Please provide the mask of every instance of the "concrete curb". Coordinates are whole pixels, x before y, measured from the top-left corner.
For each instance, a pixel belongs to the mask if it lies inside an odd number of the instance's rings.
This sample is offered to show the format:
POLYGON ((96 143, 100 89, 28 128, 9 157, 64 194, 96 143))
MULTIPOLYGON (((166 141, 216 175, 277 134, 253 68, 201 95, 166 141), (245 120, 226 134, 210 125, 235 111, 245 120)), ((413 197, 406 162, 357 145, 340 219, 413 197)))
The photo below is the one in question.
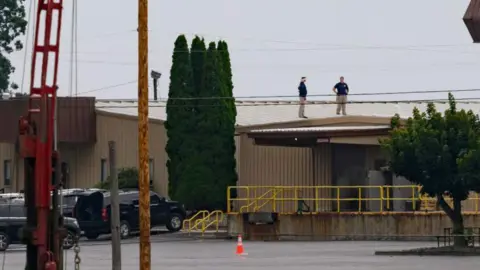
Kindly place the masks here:
POLYGON ((451 248, 426 248, 424 249, 403 250, 397 251, 376 251, 374 255, 383 256, 480 256, 480 249, 476 248, 472 248, 458 249, 458 250, 451 248))

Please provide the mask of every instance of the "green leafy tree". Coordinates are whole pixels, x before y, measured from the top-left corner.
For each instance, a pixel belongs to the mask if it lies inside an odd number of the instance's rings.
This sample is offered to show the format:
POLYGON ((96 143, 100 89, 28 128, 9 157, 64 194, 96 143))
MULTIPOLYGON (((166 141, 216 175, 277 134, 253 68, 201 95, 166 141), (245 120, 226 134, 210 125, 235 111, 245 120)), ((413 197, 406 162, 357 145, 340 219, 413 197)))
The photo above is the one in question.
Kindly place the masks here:
MULTIPOLYGON (((27 24, 24 4, 25 0, 2 0, 0 4, 0 93, 8 90, 11 75, 15 70, 7 56, 9 54, 17 50, 21 50, 24 46, 18 38, 25 34, 27 24)), ((19 87, 15 83, 10 86, 15 89, 19 87)))
MULTIPOLYGON (((449 94, 449 107, 443 115, 435 109, 434 104, 428 104, 427 110, 424 114, 415 108, 412 116, 403 124, 397 114, 391 121, 392 129, 390 138, 383 140, 382 144, 389 154, 390 160, 390 168, 393 173, 406 178, 423 187, 421 192, 437 199, 438 204, 452 221, 454 235, 464 235, 464 227, 461 202, 467 199, 471 191, 480 192, 480 122, 478 116, 471 111, 457 110, 453 95, 449 94), (453 205, 447 204, 447 197, 453 201, 453 205)), ((456 236, 454 242, 455 246, 465 246, 465 237, 456 236)))
POLYGON ((171 198, 178 199, 177 189, 181 176, 189 166, 184 160, 192 150, 193 145, 190 138, 195 131, 195 118, 191 117, 194 113, 193 108, 194 101, 186 99, 184 99, 194 97, 194 89, 191 62, 187 39, 184 35, 179 35, 175 42, 174 50, 172 58, 172 65, 170 75, 169 97, 166 108, 167 116, 167 120, 165 124, 168 139, 166 147, 166 151, 169 158, 167 162, 167 167, 169 178, 169 194, 171 198))

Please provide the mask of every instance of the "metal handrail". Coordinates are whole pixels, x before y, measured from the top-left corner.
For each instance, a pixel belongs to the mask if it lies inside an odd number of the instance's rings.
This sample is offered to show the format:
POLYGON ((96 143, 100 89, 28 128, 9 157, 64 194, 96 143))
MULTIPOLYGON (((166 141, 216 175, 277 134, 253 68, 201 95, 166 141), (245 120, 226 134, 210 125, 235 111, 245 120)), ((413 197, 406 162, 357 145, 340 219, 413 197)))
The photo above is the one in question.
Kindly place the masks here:
POLYGON ((268 199, 262 204, 260 206, 256 205, 254 208, 254 212, 256 212, 260 209, 264 207, 266 205, 271 202, 273 202, 272 208, 273 206, 273 211, 275 211, 276 205, 276 196, 280 193, 284 191, 280 189, 273 189, 273 193, 272 197, 268 199))
POLYGON ((202 236, 208 228, 213 225, 216 225, 216 232, 220 231, 219 230, 219 226, 221 221, 223 221, 224 217, 224 215, 223 211, 218 210, 212 211, 204 220, 204 225, 202 228, 202 236), (213 215, 215 215, 215 219, 213 220, 209 223, 207 223, 213 215))
MULTIPOLYGON (((285 203, 293 203, 296 205, 300 202, 315 203, 314 213, 321 212, 342 212, 342 203, 349 202, 359 202, 355 210, 346 212, 366 212, 387 213, 392 210, 392 205, 399 201, 404 201, 412 204, 412 210, 405 210, 410 212, 419 211, 425 211, 429 212, 436 211, 436 198, 431 198, 421 193, 421 187, 417 185, 390 185, 368 186, 363 186, 247 186, 229 187, 229 192, 227 195, 228 204, 230 207, 232 202, 246 203, 242 207, 241 205, 238 213, 249 212, 257 212, 261 209, 271 207, 272 212, 283 214, 290 214, 295 213, 293 206, 291 211, 286 210, 285 203), (239 195, 236 199, 229 196, 232 189, 242 189, 246 190, 245 194, 239 195), (372 202, 373 200, 379 204, 373 205, 375 209, 365 209, 364 202, 372 202), (324 207, 329 209, 320 211, 320 202, 332 202, 332 205, 324 207), (347 190, 358 194, 353 196, 347 196, 341 192, 347 190), (404 193, 397 197, 394 196, 395 190, 404 193), (373 195, 366 192, 371 191, 378 194, 373 195), (405 191, 411 194, 406 196, 405 191), (287 194, 293 191, 293 195, 287 194), (257 193, 262 195, 256 197, 257 193), (277 207, 279 202, 281 207, 277 207)), ((466 200, 475 204, 469 205, 470 209, 463 212, 470 213, 480 214, 480 197, 478 193, 475 193, 466 200)), ((237 213, 229 207, 227 213, 232 214, 237 213)), ((451 203, 451 199, 446 198, 447 203, 451 203)))
POLYGON ((209 213, 207 210, 203 210, 199 211, 194 215, 188 219, 185 219, 183 222, 183 228, 187 230, 189 232, 195 227, 197 222, 195 222, 194 227, 191 226, 192 221, 202 219, 203 219, 210 214, 209 213), (202 217, 199 216, 202 215, 202 217), (188 228, 187 226, 188 223, 188 228))
MULTIPOLYGON (((240 208, 240 212, 242 213, 244 208, 246 208, 248 213, 248 209, 250 209, 250 207, 255 205, 258 204, 258 201, 266 198, 263 197, 265 197, 271 192, 275 189, 273 188, 274 189, 270 189, 265 192, 260 196, 256 198, 254 198, 252 202, 248 204, 243 206, 240 208)), ((253 207, 255 212, 256 207, 253 207)))

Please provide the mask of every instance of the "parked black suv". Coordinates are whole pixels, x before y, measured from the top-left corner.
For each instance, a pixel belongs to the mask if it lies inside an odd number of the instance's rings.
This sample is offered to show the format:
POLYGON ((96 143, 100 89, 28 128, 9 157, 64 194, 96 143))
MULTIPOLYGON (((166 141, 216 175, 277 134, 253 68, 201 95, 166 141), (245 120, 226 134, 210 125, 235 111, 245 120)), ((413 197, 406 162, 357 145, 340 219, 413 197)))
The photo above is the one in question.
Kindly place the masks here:
MULTIPOLYGON (((23 203, 12 203, 10 204, 0 204, 0 251, 5 251, 10 244, 21 244, 21 235, 26 222, 25 208, 23 203)), ((64 249, 71 249, 78 239, 80 235, 80 228, 77 222, 74 218, 64 217, 64 226, 67 232, 63 245, 64 249)))
POLYGON ((78 199, 78 197, 85 196, 97 191, 101 192, 105 192, 107 190, 97 189, 66 189, 62 191, 62 212, 63 216, 68 217, 73 217, 73 210, 76 203, 78 199))
MULTIPOLYGON (((89 239, 96 239, 99 235, 111 233, 110 225, 111 207, 110 192, 92 192, 86 196, 79 196, 74 209, 74 216, 78 221, 79 225, 85 236, 89 239)), ((174 201, 170 201, 153 192, 150 192, 151 227, 166 225, 167 229, 173 232, 181 230, 186 214, 184 207, 179 203, 174 201)), ((127 238, 132 232, 139 229, 139 191, 119 191, 120 215, 120 233, 122 238, 127 238)))

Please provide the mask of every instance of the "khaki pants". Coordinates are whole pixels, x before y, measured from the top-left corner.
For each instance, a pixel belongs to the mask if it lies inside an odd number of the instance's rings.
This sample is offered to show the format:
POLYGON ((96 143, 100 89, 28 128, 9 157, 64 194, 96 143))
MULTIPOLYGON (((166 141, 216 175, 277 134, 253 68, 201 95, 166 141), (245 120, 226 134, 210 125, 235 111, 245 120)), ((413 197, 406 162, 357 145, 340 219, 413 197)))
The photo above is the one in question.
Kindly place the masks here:
POLYGON ((305 106, 306 98, 304 97, 299 97, 300 104, 299 108, 298 117, 302 118, 302 117, 306 116, 304 115, 305 111, 305 106))
POLYGON ((342 114, 345 115, 346 115, 346 111, 347 95, 337 95, 336 100, 337 106, 336 113, 339 114, 340 114, 340 111, 342 111, 342 114))

